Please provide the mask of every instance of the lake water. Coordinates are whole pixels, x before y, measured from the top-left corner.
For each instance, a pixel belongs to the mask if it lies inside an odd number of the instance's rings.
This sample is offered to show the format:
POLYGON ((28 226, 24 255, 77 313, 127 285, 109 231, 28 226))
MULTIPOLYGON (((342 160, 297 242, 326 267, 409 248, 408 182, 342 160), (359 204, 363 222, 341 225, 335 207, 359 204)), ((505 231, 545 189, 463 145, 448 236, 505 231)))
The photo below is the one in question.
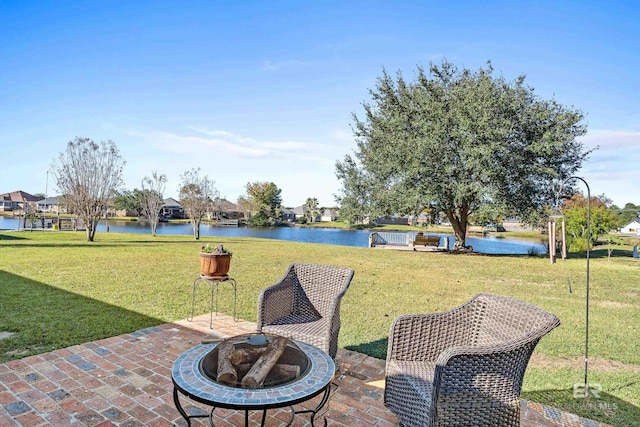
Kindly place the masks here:
MULTIPOLYGON (((250 237, 347 246, 368 247, 369 230, 350 230, 326 228, 311 228, 289 227, 260 228, 238 227, 217 227, 204 224, 200 227, 201 240, 208 240, 207 237, 250 237)), ((507 238, 492 234, 486 237, 467 237, 467 245, 473 246, 475 252, 490 254, 527 254, 532 248, 540 253, 546 253, 546 246, 540 242, 519 239, 507 238)), ((136 222, 108 221, 109 232, 121 232, 150 234, 150 228, 147 223, 136 222)), ((162 235, 192 235, 192 228, 190 224, 158 223, 157 234, 162 235)), ((19 219, 0 216, 0 230, 16 230, 19 226, 19 219)), ((98 226, 97 232, 106 232, 106 224, 102 221, 98 226)), ((450 237, 449 238, 451 248, 454 242, 453 236, 439 233, 427 233, 450 237)))

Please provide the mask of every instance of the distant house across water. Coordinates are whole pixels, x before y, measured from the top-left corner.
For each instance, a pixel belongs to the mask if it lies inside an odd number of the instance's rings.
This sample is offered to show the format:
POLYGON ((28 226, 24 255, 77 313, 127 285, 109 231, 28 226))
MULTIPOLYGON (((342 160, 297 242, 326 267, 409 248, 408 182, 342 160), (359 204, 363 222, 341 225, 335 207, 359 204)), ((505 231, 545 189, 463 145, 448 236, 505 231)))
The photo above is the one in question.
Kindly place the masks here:
POLYGON ((211 219, 219 220, 224 219, 240 219, 244 217, 244 214, 241 210, 238 204, 229 201, 225 199, 218 199, 213 203, 214 211, 211 215, 211 219))
POLYGON ((338 218, 338 213, 337 209, 329 208, 324 208, 321 213, 320 220, 322 222, 329 222, 336 221, 338 218))
POLYGON ((281 207, 281 216, 283 221, 288 222, 295 222, 297 218, 296 214, 293 209, 284 207, 281 207))
POLYGON ((161 209, 161 215, 166 218, 171 218, 180 219, 184 218, 184 209, 179 202, 172 198, 167 198, 163 201, 164 203, 161 209))
POLYGON ((37 208, 39 212, 54 213, 66 213, 65 209, 62 207, 63 203, 63 196, 53 196, 55 197, 50 197, 37 201, 37 208))
POLYGON ((18 190, 13 192, 0 194, 0 212, 16 211, 35 210, 38 208, 37 203, 41 198, 32 195, 23 191, 18 190))
POLYGON ((406 215, 394 215, 387 218, 383 217, 377 218, 373 221, 377 224, 398 225, 410 225, 410 216, 406 215))
POLYGON ((640 218, 638 218, 634 220, 621 227, 620 231, 621 233, 630 234, 635 234, 640 235, 640 218))
POLYGON ((505 231, 536 231, 535 227, 534 227, 523 222, 518 218, 508 218, 503 220, 502 225, 505 231))

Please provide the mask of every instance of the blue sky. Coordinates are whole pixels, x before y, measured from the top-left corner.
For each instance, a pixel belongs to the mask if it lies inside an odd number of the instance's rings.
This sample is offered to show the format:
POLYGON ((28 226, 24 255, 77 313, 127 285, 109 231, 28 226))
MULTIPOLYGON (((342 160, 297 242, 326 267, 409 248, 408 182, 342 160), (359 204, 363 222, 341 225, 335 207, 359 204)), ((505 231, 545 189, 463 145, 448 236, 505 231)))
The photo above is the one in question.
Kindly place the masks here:
POLYGON ((245 192, 246 182, 272 181, 281 189, 285 206, 303 205, 307 197, 316 197, 323 206, 334 205, 340 185, 335 176, 335 163, 356 148, 351 129, 352 113, 362 115, 362 105, 384 66, 391 74, 399 70, 411 80, 417 66, 447 59, 460 67, 476 69, 491 60, 495 70, 511 80, 523 73, 538 95, 584 111, 589 132, 582 140, 587 147, 600 146, 580 172, 590 185, 592 194, 605 194, 619 206, 629 202, 640 204, 640 8, 634 2, 550 1, 530 2, 356 1, 316 2, 294 1, 93 1, 0 1, 0 193, 18 190, 56 194, 55 184, 46 172, 68 141, 80 136, 115 141, 126 161, 124 176, 127 189, 139 188, 141 179, 155 170, 168 176, 166 196, 177 197, 180 173, 197 166, 214 180, 222 196, 234 201, 245 192))

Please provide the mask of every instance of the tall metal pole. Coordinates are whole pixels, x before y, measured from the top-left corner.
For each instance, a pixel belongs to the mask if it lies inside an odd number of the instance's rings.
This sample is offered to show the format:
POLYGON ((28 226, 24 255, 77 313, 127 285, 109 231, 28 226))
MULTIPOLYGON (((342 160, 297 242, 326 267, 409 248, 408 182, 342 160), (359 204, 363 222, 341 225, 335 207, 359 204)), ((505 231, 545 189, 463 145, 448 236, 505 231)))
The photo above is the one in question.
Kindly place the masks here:
POLYGON ((48 178, 49 172, 47 169, 46 174, 46 178, 45 195, 45 199, 44 214, 46 218, 47 207, 48 189, 48 178))
POLYGON ((584 383, 585 387, 588 387, 588 351, 589 329, 589 300, 590 280, 589 275, 590 267, 589 269, 590 255, 590 239, 591 235, 590 230, 590 189, 586 181, 580 177, 574 176, 566 179, 563 184, 571 180, 577 179, 583 182, 587 189, 587 238, 586 261, 586 304, 585 347, 585 364, 584 383))

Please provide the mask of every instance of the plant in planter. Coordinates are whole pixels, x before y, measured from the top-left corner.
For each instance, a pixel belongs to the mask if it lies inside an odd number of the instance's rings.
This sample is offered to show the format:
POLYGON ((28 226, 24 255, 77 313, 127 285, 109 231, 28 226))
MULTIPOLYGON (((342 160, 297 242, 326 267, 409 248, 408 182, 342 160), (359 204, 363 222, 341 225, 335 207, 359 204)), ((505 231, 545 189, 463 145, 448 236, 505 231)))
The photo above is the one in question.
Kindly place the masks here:
POLYGON ((200 264, 202 276, 211 277, 218 277, 225 276, 229 270, 232 253, 224 248, 222 244, 218 245, 215 247, 209 244, 205 244, 200 251, 200 264))

